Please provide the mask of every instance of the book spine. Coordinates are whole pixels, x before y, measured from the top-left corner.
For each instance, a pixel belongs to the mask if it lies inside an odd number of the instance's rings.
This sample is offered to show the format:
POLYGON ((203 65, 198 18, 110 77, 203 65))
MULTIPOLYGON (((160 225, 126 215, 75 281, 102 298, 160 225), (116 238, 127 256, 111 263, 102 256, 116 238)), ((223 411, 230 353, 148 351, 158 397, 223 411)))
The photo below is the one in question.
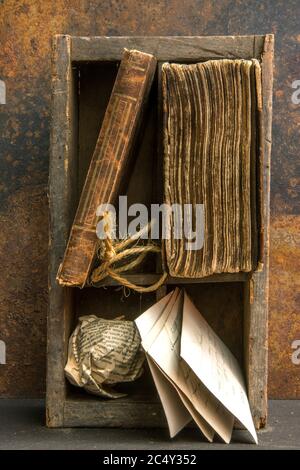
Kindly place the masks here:
POLYGON ((94 259, 97 243, 96 226, 98 218, 96 214, 97 207, 101 204, 115 204, 128 166, 134 139, 136 135, 140 118, 152 84, 156 67, 156 59, 152 55, 133 50, 125 50, 120 65, 116 79, 103 121, 80 199, 79 204, 71 230, 63 261, 58 269, 57 280, 61 285, 82 287, 86 284, 94 259))

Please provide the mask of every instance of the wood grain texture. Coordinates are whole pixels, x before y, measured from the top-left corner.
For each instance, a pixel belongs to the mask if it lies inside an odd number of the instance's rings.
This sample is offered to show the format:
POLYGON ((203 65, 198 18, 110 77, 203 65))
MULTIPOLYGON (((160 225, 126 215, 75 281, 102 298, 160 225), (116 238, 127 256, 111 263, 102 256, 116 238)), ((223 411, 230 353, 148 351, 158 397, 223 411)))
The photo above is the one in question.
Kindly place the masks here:
POLYGON ((67 36, 57 36, 53 43, 53 86, 51 149, 51 154, 49 175, 50 232, 49 247, 49 296, 47 356, 47 426, 61 426, 63 422, 63 411, 65 396, 65 383, 64 376, 65 354, 70 332, 69 325, 70 310, 72 305, 72 299, 68 290, 58 285, 56 281, 57 266, 63 258, 64 250, 75 209, 77 185, 73 183, 77 180, 77 149, 76 126, 77 117, 75 111, 76 107, 75 94, 76 90, 75 79, 73 74, 70 54, 71 46, 71 38, 67 36))
POLYGON ((122 399, 101 403, 94 399, 85 399, 81 400, 71 399, 66 402, 64 412, 64 427, 110 427, 133 428, 155 428, 166 427, 166 422, 163 410, 160 403, 152 403, 148 401, 142 401, 122 399))
MULTIPOLYGON (((210 276, 206 276, 201 278, 193 277, 194 278, 185 277, 179 278, 168 276, 165 283, 167 285, 181 285, 195 283, 195 284, 208 283, 226 283, 247 281, 249 274, 240 272, 241 273, 228 273, 214 274, 210 276)), ((149 285, 153 284, 158 281, 162 274, 148 273, 143 273, 141 274, 128 274, 126 278, 135 284, 145 285, 149 285)), ((116 286, 120 285, 113 279, 108 278, 98 284, 94 287, 116 286)))
POLYGON ((247 375, 249 397, 255 424, 258 429, 265 426, 267 418, 267 390, 268 368, 268 310, 269 288, 269 228, 270 222, 269 218, 270 204, 270 168, 271 146, 272 114, 273 57, 274 51, 274 35, 266 35, 262 57, 262 87, 263 113, 261 127, 261 157, 263 161, 263 211, 264 233, 263 243, 264 261, 262 268, 255 273, 245 287, 245 360, 247 375))
POLYGON ((258 58, 262 48, 264 36, 252 36, 187 36, 135 37, 74 37, 73 41, 72 56, 73 61, 79 61, 120 60, 122 53, 123 47, 130 49, 137 49, 155 55, 158 61, 196 62, 201 60, 227 58, 234 59, 250 59, 256 57, 258 58))
MULTIPOLYGON (((76 173, 77 167, 82 168, 82 164, 78 164, 72 141, 76 142, 75 129, 72 116, 76 116, 75 109, 70 103, 76 103, 74 95, 74 71, 70 76, 70 37, 62 37, 56 39, 63 52, 57 60, 55 75, 59 76, 56 88, 60 93, 54 94, 54 114, 66 123, 62 127, 57 123, 53 126, 51 166, 51 188, 50 199, 52 215, 51 245, 55 252, 51 254, 50 286, 49 335, 48 390, 47 397, 48 425, 55 426, 105 425, 135 426, 143 426, 150 422, 149 413, 154 412, 153 421, 159 426, 162 421, 155 400, 146 394, 141 397, 136 390, 122 403, 114 403, 110 409, 108 403, 86 399, 80 394, 75 396, 73 388, 65 383, 63 368, 66 358, 68 336, 76 320, 76 313, 81 314, 94 311, 101 315, 101 306, 106 305, 107 314, 115 315, 116 307, 112 313, 109 308, 112 299, 116 300, 115 292, 107 293, 107 300, 101 304, 101 289, 93 289, 93 295, 84 295, 87 290, 65 289, 53 284, 53 268, 60 262, 77 200, 77 195, 71 192, 76 185, 71 184, 71 179, 76 182, 80 179, 76 173), (57 197, 65 186, 64 198, 57 197), (56 177, 60 173, 62 178, 56 177)), ((241 281, 245 288, 244 300, 250 307, 246 316, 244 338, 245 350, 244 357, 249 363, 245 369, 247 373, 250 399, 258 427, 265 423, 265 400, 261 398, 261 387, 265 382, 266 373, 265 350, 256 357, 256 352, 260 346, 265 344, 267 306, 266 302, 259 308, 259 295, 266 294, 265 285, 261 280, 260 273, 250 282, 247 277, 221 277, 217 285, 218 278, 212 277, 208 284, 190 286, 201 303, 213 327, 241 360, 242 354, 241 348, 242 334, 237 328, 242 329, 241 295, 240 282, 234 282, 230 290, 225 282, 230 280, 241 281), (232 322, 227 321, 226 307, 230 309, 232 322), (217 288, 222 292, 222 296, 213 294, 217 288), (253 293, 257 292, 257 298, 253 303, 253 293), (256 279, 260 282, 250 289, 256 279), (261 329, 263 334, 259 337, 261 329), (247 287, 249 294, 247 298, 247 287)), ((141 299, 136 298, 130 300, 132 316, 138 313, 142 306, 141 299)), ((270 121, 270 107, 265 110, 268 126, 270 121)), ((258 48, 257 52, 258 59, 263 51, 258 48)), ((72 38, 72 53, 76 52, 72 38)), ((147 381, 143 389, 146 393, 147 381)), ((265 86, 269 80, 265 77, 265 86)), ((269 187, 266 185, 266 196, 269 187)))

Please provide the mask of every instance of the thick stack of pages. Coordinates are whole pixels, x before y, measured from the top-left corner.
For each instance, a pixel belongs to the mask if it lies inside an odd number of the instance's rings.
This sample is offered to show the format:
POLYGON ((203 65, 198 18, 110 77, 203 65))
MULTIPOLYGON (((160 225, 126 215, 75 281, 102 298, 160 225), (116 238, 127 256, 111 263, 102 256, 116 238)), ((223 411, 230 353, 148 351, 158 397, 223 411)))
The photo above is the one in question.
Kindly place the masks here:
POLYGON ((235 418, 249 431, 253 441, 257 443, 257 438, 248 401, 243 375, 238 362, 226 346, 211 328, 184 291, 177 288, 136 319, 136 324, 139 330, 150 369, 166 415, 171 437, 175 436, 183 427, 193 419, 206 438, 212 442, 216 432, 228 444, 231 439, 235 418))
MULTIPOLYGON (((199 224, 203 218, 202 246, 187 243, 189 235, 180 239, 171 229, 171 238, 165 243, 167 263, 170 275, 180 277, 201 277, 217 273, 248 272, 256 268, 258 248, 257 203, 258 194, 256 186, 258 178, 257 161, 258 136, 256 131, 261 108, 261 74, 260 65, 257 60, 211 60, 203 63, 186 65, 165 63, 162 67, 162 79, 164 126, 164 196, 166 204, 191 204, 190 224, 192 231, 197 230, 199 240, 199 224), (196 204, 203 204, 202 208, 196 213, 196 204)), ((174 212, 170 222, 174 228, 174 212)))

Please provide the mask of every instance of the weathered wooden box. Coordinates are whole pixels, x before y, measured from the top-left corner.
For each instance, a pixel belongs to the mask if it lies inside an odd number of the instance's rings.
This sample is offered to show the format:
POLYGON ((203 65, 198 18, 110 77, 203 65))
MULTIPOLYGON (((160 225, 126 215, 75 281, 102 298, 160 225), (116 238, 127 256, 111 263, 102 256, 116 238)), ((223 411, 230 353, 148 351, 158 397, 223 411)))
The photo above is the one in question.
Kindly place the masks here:
MULTIPOLYGON (((128 318, 134 318, 155 301, 155 294, 132 294, 127 298, 122 298, 122 291, 112 282, 104 288, 62 288, 56 282, 56 273, 63 256, 79 196, 117 70, 117 65, 124 47, 154 53, 159 61, 192 62, 225 58, 258 58, 262 64, 263 114, 260 131, 260 155, 262 174, 263 190, 264 262, 262 269, 250 275, 244 273, 215 275, 202 279, 184 280, 168 279, 168 289, 177 284, 183 284, 210 324, 226 343, 242 364, 247 382, 250 402, 257 429, 265 426, 267 413, 267 324, 268 300, 269 197, 271 129, 273 36, 211 37, 74 37, 61 35, 54 38, 53 79, 53 107, 50 170, 50 230, 47 398, 47 425, 52 427, 73 426, 125 427, 158 427, 166 425, 161 405, 148 372, 139 380, 127 387, 128 397, 116 400, 105 400, 97 398, 71 386, 66 380, 64 374, 69 336, 79 315, 94 314, 113 318, 124 312, 128 318)), ((154 84, 145 126, 142 132, 136 163, 128 189, 129 202, 142 202, 148 204, 157 197, 157 143, 159 132, 159 121, 157 111, 157 100, 158 87, 154 84)), ((154 270, 131 276, 135 282, 150 284, 158 277, 154 270)))

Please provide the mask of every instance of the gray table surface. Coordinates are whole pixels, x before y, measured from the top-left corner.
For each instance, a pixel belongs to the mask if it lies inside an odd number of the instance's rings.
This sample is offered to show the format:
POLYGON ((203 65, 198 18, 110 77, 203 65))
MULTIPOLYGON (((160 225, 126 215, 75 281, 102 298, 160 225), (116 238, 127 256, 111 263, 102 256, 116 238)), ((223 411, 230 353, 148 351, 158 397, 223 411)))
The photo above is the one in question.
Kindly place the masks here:
POLYGON ((170 450, 225 449, 300 449, 300 400, 289 401, 285 400, 269 401, 269 420, 267 428, 259 433, 259 445, 248 444, 248 434, 244 431, 234 431, 233 438, 230 445, 223 444, 219 439, 212 444, 205 442, 197 429, 185 429, 175 438, 171 440, 168 435, 167 429, 100 429, 87 428, 59 429, 49 429, 45 426, 44 419, 45 410, 43 400, 16 400, 0 399, 0 449, 52 449, 123 450, 140 449, 153 450, 166 449, 170 450))

